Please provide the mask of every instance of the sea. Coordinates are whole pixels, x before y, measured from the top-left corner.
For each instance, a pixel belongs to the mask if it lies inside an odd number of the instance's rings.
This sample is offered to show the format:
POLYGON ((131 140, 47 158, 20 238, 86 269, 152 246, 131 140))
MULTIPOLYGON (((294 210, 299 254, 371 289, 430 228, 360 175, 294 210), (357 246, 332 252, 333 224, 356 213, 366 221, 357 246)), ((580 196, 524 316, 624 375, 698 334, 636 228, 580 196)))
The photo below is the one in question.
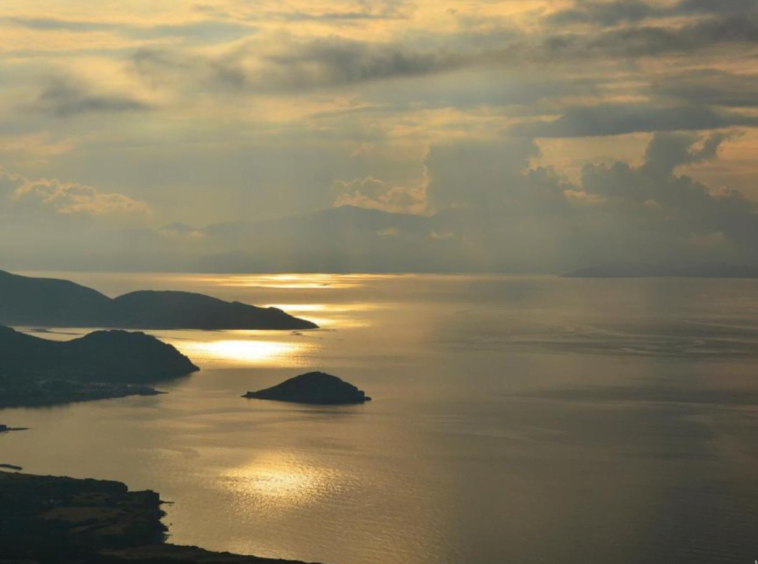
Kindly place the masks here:
MULTIPOLYGON (((243 554, 334 564, 752 564, 758 557, 758 280, 654 279, 578 279, 543 276, 455 275, 245 275, 74 273, 26 273, 70 279, 114 296, 137 289, 176 289, 264 306, 275 306, 320 324, 317 331, 148 331, 188 355, 202 371, 158 387, 167 394, 43 408, 0 411, 1 423, 30 430, 0 436, 0 463, 20 465, 30 473, 119 480, 136 490, 151 489, 161 493, 172 543, 243 554), (314 369, 334 374, 364 389, 374 400, 359 406, 319 407, 245 399, 240 396, 314 369)), ((71 339, 88 332, 80 328, 21 328, 46 339, 71 339)))

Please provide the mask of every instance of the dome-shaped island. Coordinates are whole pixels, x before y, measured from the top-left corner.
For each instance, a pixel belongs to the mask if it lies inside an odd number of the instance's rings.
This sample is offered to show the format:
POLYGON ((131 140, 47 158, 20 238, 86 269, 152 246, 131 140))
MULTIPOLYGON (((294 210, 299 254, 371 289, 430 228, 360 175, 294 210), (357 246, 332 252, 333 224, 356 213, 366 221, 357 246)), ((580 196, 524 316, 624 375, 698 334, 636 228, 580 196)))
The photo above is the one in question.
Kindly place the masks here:
POLYGON ((371 400, 363 391, 335 376, 321 372, 312 372, 297 376, 270 388, 253 392, 249 392, 242 397, 250 399, 259 399, 286 402, 320 405, 338 405, 361 404, 371 400))

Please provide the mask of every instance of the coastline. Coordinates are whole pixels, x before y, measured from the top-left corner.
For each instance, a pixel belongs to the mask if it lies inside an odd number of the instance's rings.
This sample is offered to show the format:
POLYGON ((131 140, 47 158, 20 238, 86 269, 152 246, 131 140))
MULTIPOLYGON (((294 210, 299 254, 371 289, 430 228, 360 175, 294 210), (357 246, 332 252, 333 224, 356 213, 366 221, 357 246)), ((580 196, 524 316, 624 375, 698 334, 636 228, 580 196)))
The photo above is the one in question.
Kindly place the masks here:
POLYGON ((146 385, 111 383, 95 383, 72 380, 63 380, 27 375, 25 380, 16 379, 3 381, 0 377, 0 409, 52 407, 84 402, 121 398, 133 396, 153 396, 165 393, 146 385))
POLYGON ((0 564, 22 560, 28 564, 54 564, 75 561, 85 564, 158 564, 182 563, 189 564, 211 563, 218 564, 305 564, 301 562, 213 552, 196 547, 174 545, 167 542, 169 530, 161 520, 165 514, 161 508, 164 503, 155 491, 130 491, 125 484, 114 481, 35 475, 0 470, 0 564))

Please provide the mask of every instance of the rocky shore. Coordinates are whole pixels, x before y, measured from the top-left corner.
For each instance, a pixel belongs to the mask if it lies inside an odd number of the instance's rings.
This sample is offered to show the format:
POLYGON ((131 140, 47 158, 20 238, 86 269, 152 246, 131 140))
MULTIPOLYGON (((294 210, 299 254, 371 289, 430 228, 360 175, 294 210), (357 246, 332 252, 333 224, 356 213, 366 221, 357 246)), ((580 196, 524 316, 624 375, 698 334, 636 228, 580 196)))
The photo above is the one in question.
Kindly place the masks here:
POLYGON ((0 471, 0 564, 67 564, 74 562, 81 564, 264 564, 285 563, 280 560, 211 552, 197 548, 172 545, 166 542, 168 530, 161 520, 164 515, 159 495, 152 491, 131 492, 122 482, 31 475, 0 471))

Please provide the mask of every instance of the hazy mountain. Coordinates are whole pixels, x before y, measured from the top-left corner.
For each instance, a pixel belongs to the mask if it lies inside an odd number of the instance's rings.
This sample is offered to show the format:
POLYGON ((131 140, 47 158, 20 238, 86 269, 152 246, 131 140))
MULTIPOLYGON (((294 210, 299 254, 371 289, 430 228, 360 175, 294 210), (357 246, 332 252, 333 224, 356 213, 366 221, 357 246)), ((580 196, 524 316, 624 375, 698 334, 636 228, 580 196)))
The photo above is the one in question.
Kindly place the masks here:
POLYGON ((579 269, 562 274, 563 277, 578 278, 622 278, 665 277, 719 278, 758 278, 758 266, 713 263, 698 265, 646 265, 624 264, 609 264, 595 265, 579 269))
POLYGON ((450 216, 455 216, 455 212, 438 217, 394 213, 350 206, 342 206, 301 215, 263 221, 245 221, 212 225, 202 230, 204 237, 200 245, 206 252, 197 262, 197 271, 261 272, 288 271, 323 272, 432 272, 481 269, 490 265, 479 255, 467 254, 465 241, 447 228, 450 216))

